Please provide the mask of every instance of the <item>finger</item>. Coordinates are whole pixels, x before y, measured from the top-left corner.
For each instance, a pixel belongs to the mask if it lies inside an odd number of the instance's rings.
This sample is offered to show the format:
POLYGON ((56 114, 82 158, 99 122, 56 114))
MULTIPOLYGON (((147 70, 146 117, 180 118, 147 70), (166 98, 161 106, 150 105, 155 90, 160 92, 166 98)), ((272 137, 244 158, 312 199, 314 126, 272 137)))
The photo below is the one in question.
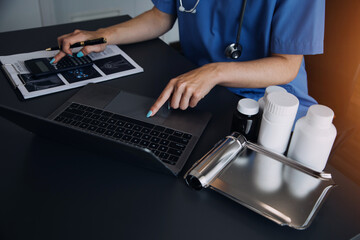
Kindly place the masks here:
POLYGON ((62 51, 63 40, 66 38, 70 37, 73 33, 68 33, 70 34, 65 34, 57 38, 57 40, 60 51, 54 58, 55 59, 54 63, 56 63, 63 57, 67 54, 72 55, 72 54, 71 50, 66 52, 62 51))
POLYGON ((188 108, 190 99, 192 95, 192 93, 193 93, 191 89, 187 88, 185 91, 185 92, 181 97, 179 106, 181 110, 184 110, 188 108))
POLYGON ((61 51, 69 55, 72 55, 72 50, 71 52, 70 46, 74 43, 75 43, 77 42, 73 40, 68 38, 67 38, 63 39, 63 40, 60 46, 61 46, 61 51))
POLYGON ((50 63, 54 64, 61 60, 66 54, 64 52, 60 51, 59 52, 59 53, 55 55, 53 59, 52 59, 50 63))
POLYGON ((82 49, 76 53, 76 56, 79 58, 84 57, 82 56, 86 56, 85 55, 82 50, 82 49))
POLYGON ((70 55, 72 55, 72 52, 70 48, 72 44, 76 44, 75 43, 88 40, 88 37, 86 33, 82 31, 78 30, 75 30, 74 32, 68 35, 65 35, 60 38, 60 40, 61 50, 66 53, 70 55))
POLYGON ((65 34, 61 36, 58 37, 57 40, 59 47, 60 47, 63 41, 63 39, 64 39, 71 36, 72 35, 74 34, 72 33, 68 33, 70 34, 65 34))
POLYGON ((176 87, 174 89, 171 99, 171 107, 175 109, 179 108, 180 102, 182 98, 185 86, 185 83, 179 81, 176 83, 176 87))
POLYGON ((182 96, 182 93, 178 91, 174 92, 173 92, 170 102, 170 106, 174 109, 178 109, 179 107, 180 100, 182 96))
POLYGON ((189 104, 189 106, 193 108, 194 107, 198 104, 198 103, 203 97, 202 95, 197 92, 194 92, 191 97, 189 104))
POLYGON ((105 49, 106 45, 100 44, 96 45, 92 45, 86 46, 81 49, 81 53, 82 52, 84 56, 90 54, 92 52, 101 52, 105 49))
POLYGON ((168 84, 166 88, 163 91, 159 97, 150 109, 147 115, 147 117, 151 117, 154 116, 163 105, 170 97, 173 91, 173 86, 168 84))

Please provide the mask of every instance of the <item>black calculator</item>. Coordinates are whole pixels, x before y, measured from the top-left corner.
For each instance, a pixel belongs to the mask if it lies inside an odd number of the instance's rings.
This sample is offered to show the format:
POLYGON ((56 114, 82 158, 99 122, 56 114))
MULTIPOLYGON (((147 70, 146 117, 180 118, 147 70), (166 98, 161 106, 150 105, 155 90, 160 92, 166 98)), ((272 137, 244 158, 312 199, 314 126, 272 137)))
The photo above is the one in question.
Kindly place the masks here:
POLYGON ((24 61, 26 67, 35 78, 41 77, 45 76, 59 73, 83 67, 90 66, 94 63, 93 62, 89 56, 78 57, 77 58, 75 53, 73 57, 69 56, 66 56, 61 59, 58 63, 54 64, 50 63, 51 59, 49 58, 42 58, 32 59, 24 61))

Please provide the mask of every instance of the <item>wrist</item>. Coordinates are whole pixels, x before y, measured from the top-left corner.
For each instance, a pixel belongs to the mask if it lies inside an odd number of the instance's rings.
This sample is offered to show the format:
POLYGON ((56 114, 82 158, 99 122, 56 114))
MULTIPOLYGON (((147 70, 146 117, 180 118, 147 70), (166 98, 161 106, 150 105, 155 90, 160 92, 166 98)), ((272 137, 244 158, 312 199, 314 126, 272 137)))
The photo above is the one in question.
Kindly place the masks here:
POLYGON ((225 81, 226 77, 226 64, 228 63, 218 62, 215 63, 210 63, 204 66, 210 68, 213 77, 212 77, 211 81, 213 81, 213 84, 216 85, 220 85, 225 81))
POLYGON ((97 30, 96 29, 96 34, 97 38, 101 38, 102 37, 106 39, 106 43, 105 43, 106 45, 113 44, 113 40, 110 33, 112 33, 106 28, 101 28, 97 30))

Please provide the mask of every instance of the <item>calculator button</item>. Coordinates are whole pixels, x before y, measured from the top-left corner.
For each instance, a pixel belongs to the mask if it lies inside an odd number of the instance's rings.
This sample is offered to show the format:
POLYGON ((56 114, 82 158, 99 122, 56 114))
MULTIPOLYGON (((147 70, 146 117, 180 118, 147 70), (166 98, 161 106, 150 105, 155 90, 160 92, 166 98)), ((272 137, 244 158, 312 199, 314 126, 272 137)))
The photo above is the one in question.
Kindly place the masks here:
POLYGON ((77 66, 78 65, 80 64, 72 58, 70 59, 73 64, 77 66))

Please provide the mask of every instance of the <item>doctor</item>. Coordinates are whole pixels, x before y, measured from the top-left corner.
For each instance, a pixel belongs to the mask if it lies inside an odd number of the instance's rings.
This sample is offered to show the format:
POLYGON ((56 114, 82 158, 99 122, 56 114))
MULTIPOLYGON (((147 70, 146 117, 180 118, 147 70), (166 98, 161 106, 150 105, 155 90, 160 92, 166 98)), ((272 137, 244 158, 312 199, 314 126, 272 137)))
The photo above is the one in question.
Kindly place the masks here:
MULTIPOLYGON (((170 80, 165 88, 147 114, 148 118, 155 115, 162 105, 169 100, 172 108, 186 109, 190 107, 195 107, 200 100, 206 96, 215 85, 223 85, 233 92, 242 96, 252 98, 256 100, 263 96, 265 87, 272 85, 281 85, 289 92, 297 96, 301 100, 297 118, 305 115, 307 108, 317 102, 308 95, 307 84, 307 79, 303 55, 323 53, 323 46, 325 11, 325 0, 305 0, 299 1, 287 0, 152 0, 154 5, 152 9, 127 22, 94 31, 86 31, 76 30, 72 33, 60 36, 57 41, 63 46, 63 50, 56 55, 53 62, 56 62, 66 54, 72 54, 69 46, 76 42, 103 37, 108 40, 107 44, 124 44, 147 40, 161 36, 171 29, 176 19, 178 19, 181 45, 184 55, 200 67, 170 80)), ((105 50, 106 44, 97 45, 84 47, 77 55, 82 56, 93 52, 99 52, 105 50)))

